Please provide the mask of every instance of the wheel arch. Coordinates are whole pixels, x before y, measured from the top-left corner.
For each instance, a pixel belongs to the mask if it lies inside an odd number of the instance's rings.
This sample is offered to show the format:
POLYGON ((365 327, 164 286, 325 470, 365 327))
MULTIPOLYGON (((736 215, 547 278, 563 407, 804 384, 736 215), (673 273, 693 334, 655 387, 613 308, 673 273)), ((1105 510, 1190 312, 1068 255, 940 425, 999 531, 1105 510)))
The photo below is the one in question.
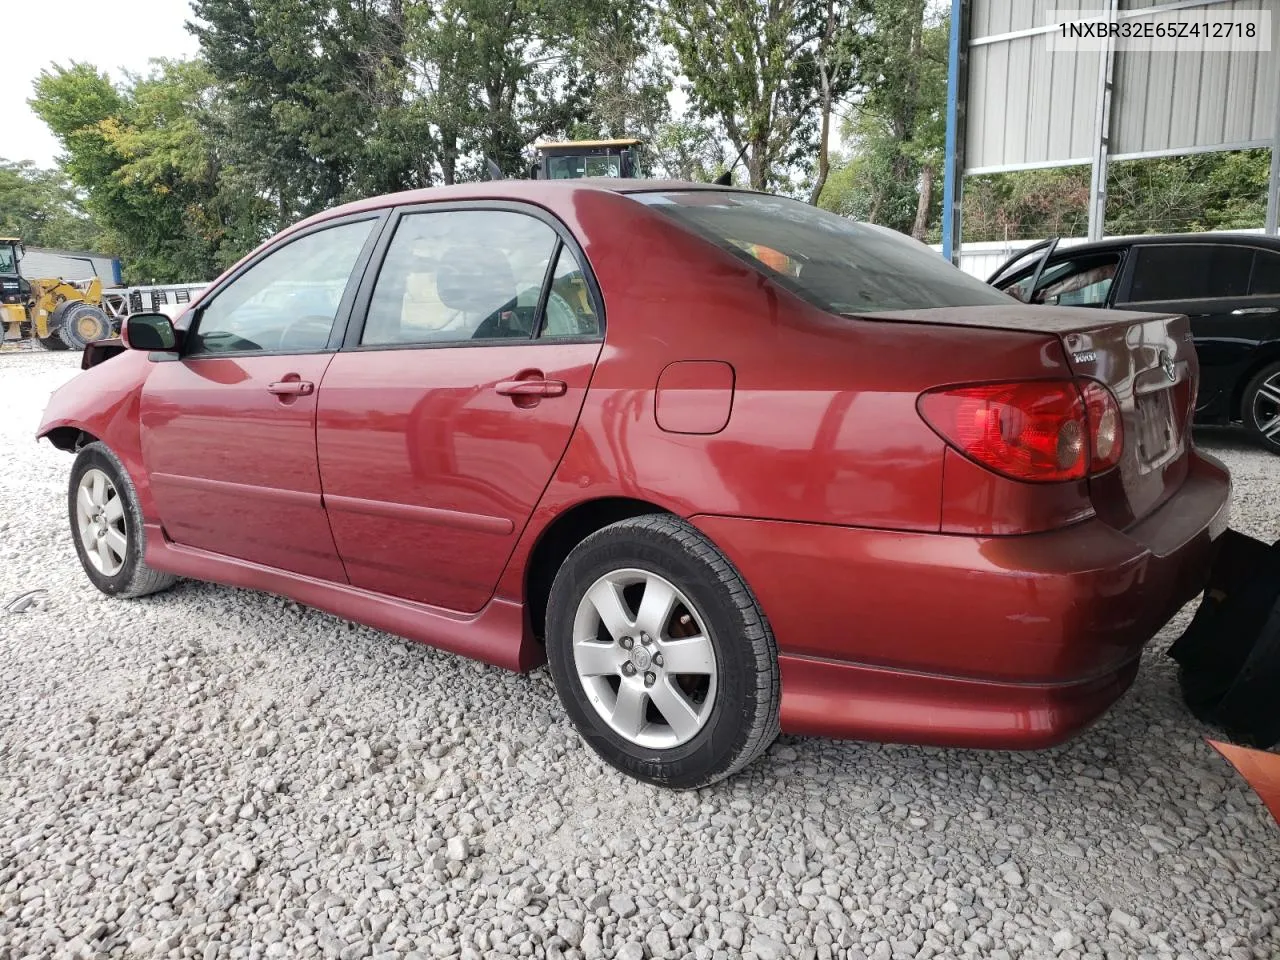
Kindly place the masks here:
POLYGON ((1275 341, 1260 350, 1258 355, 1240 375, 1233 386, 1230 413, 1233 420, 1239 422, 1244 422, 1245 418, 1244 403, 1244 394, 1249 384, 1263 368, 1280 362, 1280 341, 1275 341))
POLYGON ((529 555, 524 574, 524 597, 531 631, 534 637, 541 639, 545 632, 547 603, 555 576, 571 551, 588 536, 605 527, 624 519, 651 514, 672 514, 670 510, 652 502, 628 497, 614 496, 580 502, 562 511, 541 531, 529 555))
POLYGON ((40 435, 49 441, 54 447, 65 452, 74 453, 90 443, 99 442, 100 438, 76 426, 58 426, 47 430, 40 435))

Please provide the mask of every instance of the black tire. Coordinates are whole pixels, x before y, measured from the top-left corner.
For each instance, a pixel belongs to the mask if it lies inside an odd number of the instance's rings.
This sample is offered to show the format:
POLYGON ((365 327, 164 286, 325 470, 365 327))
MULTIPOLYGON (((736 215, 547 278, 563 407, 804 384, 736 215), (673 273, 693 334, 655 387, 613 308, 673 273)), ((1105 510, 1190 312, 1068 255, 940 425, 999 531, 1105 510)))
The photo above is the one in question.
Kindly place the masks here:
POLYGON ((776 642, 757 601, 733 565, 695 527, 672 515, 648 515, 619 521, 587 537, 569 555, 556 575, 548 601, 546 643, 550 669, 563 705, 583 738, 607 763, 640 780, 669 788, 690 789, 705 786, 737 772, 766 750, 779 733, 780 684, 776 642), (576 668, 573 641, 575 618, 587 591, 602 577, 626 569, 658 574, 691 600, 715 654, 715 693, 703 726, 688 741, 666 749, 641 746, 617 733, 592 704, 576 668))
POLYGON ((155 570, 145 563, 145 530, 138 504, 136 490, 127 471, 112 451, 100 442, 94 442, 83 447, 78 453, 71 471, 68 493, 69 522, 73 541, 82 566, 92 583, 104 594, 128 598, 140 597, 166 589, 178 580, 174 575, 155 570), (122 567, 112 575, 106 575, 91 562, 79 529, 77 503, 80 481, 87 472, 95 468, 106 474, 123 506, 123 525, 126 541, 122 567))
POLYGON ((1271 399, 1271 393, 1263 393, 1264 389, 1273 391, 1280 388, 1280 363, 1274 363, 1263 368, 1251 379, 1243 394, 1241 414, 1244 425, 1260 445, 1274 453, 1280 454, 1280 430, 1275 429, 1280 422, 1269 418, 1280 417, 1280 400, 1271 399), (1263 428, 1268 426, 1272 431, 1269 436, 1263 428))
POLYGON ((69 302, 61 305, 55 310, 50 320, 51 325, 56 324, 56 333, 71 349, 81 351, 91 342, 109 338, 111 334, 111 323, 105 312, 100 308, 84 302, 69 302))
POLYGON ((64 351, 68 349, 68 346, 55 329, 48 337, 35 337, 33 334, 33 338, 43 349, 51 351, 64 351))

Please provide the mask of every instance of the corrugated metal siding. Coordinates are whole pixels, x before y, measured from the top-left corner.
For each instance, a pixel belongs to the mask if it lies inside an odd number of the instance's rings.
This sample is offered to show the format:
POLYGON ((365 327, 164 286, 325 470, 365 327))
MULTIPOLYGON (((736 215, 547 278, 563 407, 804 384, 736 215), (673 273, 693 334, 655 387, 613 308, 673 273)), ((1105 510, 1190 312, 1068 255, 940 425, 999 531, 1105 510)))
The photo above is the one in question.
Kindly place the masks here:
MULTIPOLYGON (((1127 42, 1118 42, 1110 150, 1113 156, 1250 143, 1269 143, 1275 135, 1277 92, 1280 87, 1280 0, 1237 0, 1203 9, 1208 18, 1233 11, 1270 10, 1272 14, 1273 50, 1269 53, 1245 52, 1214 52, 1156 53, 1129 50, 1127 42)), ((1154 5, 1157 0, 1124 0, 1123 9, 1135 9, 1154 5)))
POLYGON ((1095 96, 1100 53, 1075 54, 1049 52, 1044 34, 980 43, 983 39, 1046 25, 1053 9, 1093 9, 1098 0, 973 0, 972 11, 966 153, 966 169, 1061 162, 1065 157, 1088 158, 1092 151, 1095 96))
MULTIPOLYGON (((1090 162, 1095 144, 1096 101, 1102 53, 1049 52, 1046 34, 982 41, 1049 24, 1052 10, 1099 11, 1105 0, 972 0, 965 154, 965 171, 1090 162)), ((1207 8, 1207 13, 1264 9, 1272 11, 1273 51, 1269 53, 1143 53, 1117 45, 1111 115, 1110 155, 1199 149, 1270 141, 1274 137, 1280 84, 1280 0, 1236 0, 1207 8)), ((1170 0, 1121 0, 1119 9, 1128 10, 1167 4, 1170 0)))
POLYGON ((115 285, 118 281, 115 259, 110 256, 90 253, 84 254, 73 254, 69 252, 27 247, 19 266, 22 275, 29 278, 42 278, 59 277, 66 280, 91 279, 95 274, 102 279, 105 286, 115 285), (92 261, 92 266, 83 259, 77 259, 80 255, 92 261))

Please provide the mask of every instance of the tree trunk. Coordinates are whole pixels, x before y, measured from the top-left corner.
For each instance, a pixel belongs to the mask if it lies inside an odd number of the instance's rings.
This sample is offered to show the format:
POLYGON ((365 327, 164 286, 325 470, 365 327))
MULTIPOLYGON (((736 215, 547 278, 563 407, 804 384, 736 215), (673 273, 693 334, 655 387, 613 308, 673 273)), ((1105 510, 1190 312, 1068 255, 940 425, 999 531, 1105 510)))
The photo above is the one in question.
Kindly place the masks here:
POLYGON ((917 240, 924 241, 927 235, 928 221, 932 203, 933 191, 934 170, 931 164, 925 163, 920 170, 921 182, 916 213, 911 232, 911 236, 917 240))
POLYGON ((830 45, 834 40, 836 25, 835 4, 834 0, 828 0, 825 30, 820 42, 817 57, 821 89, 820 115, 821 119, 817 175, 808 200, 811 205, 817 205, 829 174, 829 157, 830 123, 832 109, 831 66, 828 54, 830 45))
POLYGON ((832 108, 832 100, 828 66, 823 62, 820 66, 820 74, 822 86, 821 119, 820 138, 819 142, 817 175, 809 197, 809 204, 817 205, 829 174, 829 155, 830 123, 832 108))
POLYGON ((766 191, 765 150, 765 144, 758 142, 752 142, 748 150, 748 168, 751 188, 758 191, 766 191))
POLYGON ((442 135, 441 164, 442 177, 444 185, 451 185, 455 184, 457 154, 456 138, 447 135, 442 135))

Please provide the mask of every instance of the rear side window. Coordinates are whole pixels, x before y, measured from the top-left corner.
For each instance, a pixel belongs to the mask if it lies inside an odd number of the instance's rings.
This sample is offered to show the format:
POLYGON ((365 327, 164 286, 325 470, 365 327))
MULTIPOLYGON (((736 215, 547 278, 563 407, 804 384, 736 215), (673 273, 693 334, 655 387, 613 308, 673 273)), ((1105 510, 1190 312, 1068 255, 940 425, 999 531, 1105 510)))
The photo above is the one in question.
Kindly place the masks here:
POLYGON ((1256 250, 1249 292, 1252 295, 1273 295, 1280 294, 1280 253, 1263 250, 1256 250))
POLYGON ((479 340, 531 338, 548 265, 557 245, 557 234, 542 221, 517 212, 489 210, 455 210, 405 214, 399 222, 376 281, 361 341, 364 346, 398 345, 479 340))
POLYGON ((1242 296, 1247 295, 1254 251, 1247 247, 1221 244, 1171 244, 1138 246, 1131 290, 1128 298, 1130 302, 1183 300, 1242 296))
POLYGON ((985 283, 960 271, 926 246, 886 228, 855 222, 791 199, 742 192, 704 190, 633 194, 633 198, 658 210, 704 238, 737 255, 815 305, 835 313, 852 314, 955 306, 1010 305, 1011 299, 985 283))

